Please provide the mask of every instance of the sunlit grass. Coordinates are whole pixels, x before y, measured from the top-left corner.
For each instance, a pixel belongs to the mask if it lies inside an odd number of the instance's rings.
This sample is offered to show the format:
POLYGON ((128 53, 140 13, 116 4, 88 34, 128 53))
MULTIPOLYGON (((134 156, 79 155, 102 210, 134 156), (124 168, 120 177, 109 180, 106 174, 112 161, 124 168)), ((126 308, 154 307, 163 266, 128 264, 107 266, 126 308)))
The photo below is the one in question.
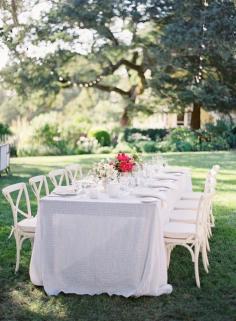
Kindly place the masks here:
MULTIPOLYGON (((96 296, 60 295, 56 297, 47 297, 42 289, 32 285, 29 279, 28 270, 30 258, 30 244, 25 244, 22 254, 21 266, 18 274, 14 275, 15 255, 15 245, 13 239, 7 240, 11 228, 12 220, 11 212, 5 200, 0 195, 0 321, 7 321, 89 321, 109 321, 113 320, 122 321, 235 321, 236 311, 236 178, 236 152, 218 152, 206 153, 167 153, 166 157, 169 163, 175 165, 186 166, 192 169, 194 190, 199 190, 203 189, 204 179, 209 168, 214 164, 218 163, 222 167, 219 176, 214 206, 214 213, 216 217, 216 225, 211 243, 211 251, 209 255, 210 265, 210 274, 205 273, 200 262, 201 281, 202 289, 197 289, 194 282, 193 266, 188 252, 184 249, 176 249, 173 253, 169 274, 169 282, 175 287, 173 292, 170 296, 133 298, 126 299, 118 296, 109 297, 105 295, 96 296)), ((53 168, 64 166, 69 163, 78 162, 83 166, 84 170, 88 170, 92 163, 108 155, 84 155, 78 156, 16 158, 11 160, 11 165, 13 176, 8 177, 4 176, 0 178, 0 189, 9 184, 22 181, 27 182, 29 177, 42 173, 46 173, 53 168)), ((36 206, 32 193, 31 196, 34 213, 36 206)))

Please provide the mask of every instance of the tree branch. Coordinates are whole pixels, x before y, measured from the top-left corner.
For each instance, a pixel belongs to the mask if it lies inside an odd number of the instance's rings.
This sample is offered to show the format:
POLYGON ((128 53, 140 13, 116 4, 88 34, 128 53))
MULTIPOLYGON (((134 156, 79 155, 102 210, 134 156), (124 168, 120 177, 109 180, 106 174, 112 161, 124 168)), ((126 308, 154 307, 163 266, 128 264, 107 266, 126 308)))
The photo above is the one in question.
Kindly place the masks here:
POLYGON ((118 93, 123 96, 127 96, 127 98, 130 94, 130 91, 127 91, 123 90, 120 88, 113 86, 98 84, 97 84, 92 87, 94 87, 101 90, 108 92, 114 92, 118 93))

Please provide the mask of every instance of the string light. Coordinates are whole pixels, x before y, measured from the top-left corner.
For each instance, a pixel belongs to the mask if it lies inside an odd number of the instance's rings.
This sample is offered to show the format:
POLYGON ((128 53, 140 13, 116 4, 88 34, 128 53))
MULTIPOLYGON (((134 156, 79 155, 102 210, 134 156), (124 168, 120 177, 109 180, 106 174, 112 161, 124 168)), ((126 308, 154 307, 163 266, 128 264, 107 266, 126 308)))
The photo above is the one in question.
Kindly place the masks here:
POLYGON ((202 3, 205 8, 204 11, 203 16, 202 33, 202 40, 200 46, 200 53, 201 51, 199 58, 198 74, 194 77, 195 81, 198 85, 203 78, 203 73, 204 71, 202 63, 204 59, 204 57, 202 54, 205 50, 206 49, 205 40, 205 34, 207 31, 206 21, 206 16, 205 11, 206 9, 209 5, 207 0, 202 0, 202 3))
MULTIPOLYGON (((60 81, 58 82, 62 82, 65 83, 70 86, 83 88, 84 87, 89 88, 87 87, 92 87, 99 83, 104 77, 105 76, 101 75, 99 76, 94 80, 87 82, 77 82, 69 80, 64 79, 62 76, 59 76, 58 80, 60 81)), ((52 72, 51 70, 50 74, 54 74, 53 70, 52 72)))

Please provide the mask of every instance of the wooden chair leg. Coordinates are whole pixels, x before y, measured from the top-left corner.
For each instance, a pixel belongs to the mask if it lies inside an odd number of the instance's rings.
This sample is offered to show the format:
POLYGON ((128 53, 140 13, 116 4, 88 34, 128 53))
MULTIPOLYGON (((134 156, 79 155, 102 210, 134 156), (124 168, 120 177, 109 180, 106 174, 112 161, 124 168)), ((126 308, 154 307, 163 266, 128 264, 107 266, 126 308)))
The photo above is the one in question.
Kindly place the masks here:
POLYGON ((20 259, 20 254, 21 248, 20 241, 20 237, 18 235, 15 237, 16 241, 16 262, 15 273, 17 273, 19 269, 20 259))
POLYGON ((209 263, 208 261, 207 254, 206 246, 207 245, 203 244, 202 249, 202 259, 204 268, 207 274, 208 273, 209 273, 208 267, 209 263))
POLYGON ((197 287, 200 288, 200 284, 199 269, 199 259, 200 245, 198 244, 195 245, 194 254, 194 262, 195 278, 197 287))

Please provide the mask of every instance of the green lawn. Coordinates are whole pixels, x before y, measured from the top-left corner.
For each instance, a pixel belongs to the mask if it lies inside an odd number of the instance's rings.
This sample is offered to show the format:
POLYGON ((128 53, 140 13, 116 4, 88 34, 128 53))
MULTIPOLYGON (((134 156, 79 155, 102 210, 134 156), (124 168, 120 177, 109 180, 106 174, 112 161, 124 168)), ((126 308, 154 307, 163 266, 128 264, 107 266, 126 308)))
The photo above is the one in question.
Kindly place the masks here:
MULTIPOLYGON (((211 153, 206 152, 202 153, 179 153, 165 154, 169 164, 191 167, 193 171, 193 182, 195 190, 201 190, 207 170, 214 164, 219 163, 222 168, 220 172, 214 206, 214 212, 216 219, 216 224, 210 244, 212 249, 209 255, 210 267, 210 274, 205 274, 200 261, 201 289, 195 287, 193 267, 189 253, 184 249, 180 248, 174 250, 169 271, 169 282, 174 286, 172 295, 157 297, 125 298, 116 296, 110 297, 106 295, 95 296, 61 295, 54 297, 47 297, 42 288, 33 286, 29 279, 28 270, 30 259, 30 246, 25 244, 22 254, 20 270, 18 274, 14 275, 15 255, 15 244, 13 238, 8 240, 12 219, 10 209, 1 195, 0 198, 0 321, 43 321, 85 321, 89 320, 98 321, 216 321, 236 321, 236 152, 219 152, 211 153)), ((68 163, 79 162, 87 169, 95 161, 103 156, 65 156, 60 157, 37 157, 12 159, 12 177, 0 177, 0 189, 9 184, 23 181, 27 182, 30 176, 46 173, 53 168, 63 166, 68 163)), ((35 212, 35 201, 32 208, 35 212)))

